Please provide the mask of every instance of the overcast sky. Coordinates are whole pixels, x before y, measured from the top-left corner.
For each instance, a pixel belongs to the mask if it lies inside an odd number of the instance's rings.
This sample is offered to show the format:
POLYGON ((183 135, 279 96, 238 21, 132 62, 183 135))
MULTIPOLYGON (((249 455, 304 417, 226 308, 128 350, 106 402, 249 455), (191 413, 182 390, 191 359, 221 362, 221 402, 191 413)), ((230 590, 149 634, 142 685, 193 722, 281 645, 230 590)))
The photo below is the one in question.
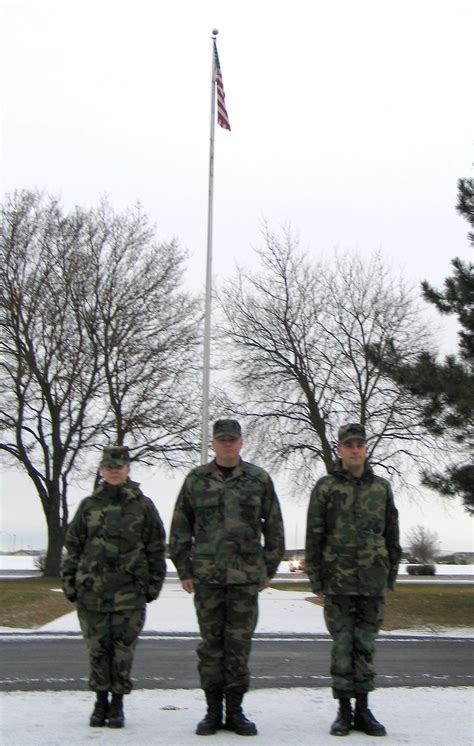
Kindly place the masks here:
MULTIPOLYGON (((164 240, 175 236, 190 253, 188 283, 201 288, 204 280, 206 240, 212 28, 219 28, 218 45, 232 131, 216 130, 214 226, 214 271, 216 282, 232 272, 236 262, 252 264, 263 219, 275 230, 288 222, 300 233, 302 246, 313 256, 328 256, 336 249, 369 253, 379 249, 387 263, 415 284, 425 278, 438 287, 449 273, 451 258, 471 259, 466 222, 455 212, 457 178, 473 175, 474 148, 472 78, 473 0, 341 0, 337 2, 260 0, 233 2, 141 0, 1 0, 2 133, 0 192, 37 187, 61 197, 66 207, 94 205, 105 194, 118 211, 140 201, 164 240)), ((401 512, 404 530, 422 520, 438 530, 445 549, 467 549, 472 542, 471 524, 457 504, 446 514, 437 497, 416 508, 407 501, 401 512)), ((42 524, 38 501, 26 480, 17 480, 9 471, 3 478, 3 519, 0 547, 25 533, 26 515, 42 524)), ((145 479, 145 485, 168 519, 182 475, 177 480, 145 479)), ((307 495, 298 509, 284 502, 289 544, 303 541, 307 495)))

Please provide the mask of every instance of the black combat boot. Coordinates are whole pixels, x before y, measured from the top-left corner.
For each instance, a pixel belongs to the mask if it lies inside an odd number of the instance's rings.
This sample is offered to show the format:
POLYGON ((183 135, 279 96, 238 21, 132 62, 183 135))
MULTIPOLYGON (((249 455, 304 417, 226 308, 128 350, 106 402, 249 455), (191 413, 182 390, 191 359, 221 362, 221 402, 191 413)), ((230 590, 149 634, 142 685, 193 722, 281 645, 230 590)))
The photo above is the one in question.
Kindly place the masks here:
POLYGON ((108 720, 108 728, 120 728, 124 727, 125 720, 123 708, 123 694, 112 693, 112 697, 110 705, 108 720))
POLYGON ((376 720, 372 713, 368 708, 368 694, 360 694, 356 696, 356 706, 353 723, 353 728, 356 730, 362 731, 368 735, 373 736, 386 736, 386 729, 381 723, 376 720))
POLYGON ((243 692, 231 690, 226 693, 226 717, 225 728, 239 735, 246 736, 250 736, 257 735, 257 729, 254 723, 248 720, 243 713, 241 706, 243 698, 243 692))
POLYGON ((205 693, 207 705, 207 712, 205 717, 199 722, 195 731, 197 735, 205 736, 215 734, 218 729, 223 728, 222 716, 223 710, 223 691, 219 689, 214 689, 212 690, 205 690, 205 693))
POLYGON ((106 723, 109 712, 108 691, 98 691, 96 694, 96 702, 90 718, 90 727, 103 727, 106 723))
POLYGON ((341 698, 339 701, 339 710, 336 719, 331 726, 330 734, 336 736, 345 736, 349 735, 351 726, 352 712, 350 699, 346 698, 341 698))

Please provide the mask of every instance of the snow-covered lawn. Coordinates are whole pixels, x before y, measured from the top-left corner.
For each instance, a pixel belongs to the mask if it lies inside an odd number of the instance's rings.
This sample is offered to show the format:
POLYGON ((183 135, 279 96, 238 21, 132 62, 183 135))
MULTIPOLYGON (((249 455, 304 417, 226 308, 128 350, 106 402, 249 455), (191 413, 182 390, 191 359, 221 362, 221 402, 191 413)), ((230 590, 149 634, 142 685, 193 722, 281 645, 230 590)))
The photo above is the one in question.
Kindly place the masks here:
MULTIPOLYGON (((0 698, 3 746, 75 746, 81 744, 96 743, 102 746, 125 744, 132 746, 195 746, 200 740, 194 733, 195 725, 204 714, 203 693, 196 690, 136 690, 125 701, 126 727, 121 731, 88 727, 88 720, 92 707, 92 695, 85 692, 40 692, 3 694, 0 698)), ((370 701, 374 713, 386 726, 389 735, 382 742, 388 746, 469 746, 473 743, 472 722, 473 689, 468 688, 383 688, 374 693, 370 701)), ((259 746, 334 746, 335 739, 327 733, 337 708, 328 688, 260 689, 247 693, 244 704, 247 716, 256 722, 259 734, 252 743, 259 746)), ((208 739, 210 743, 220 746, 242 743, 242 738, 235 734, 222 731, 208 739)), ((346 742, 352 746, 365 746, 373 740, 364 734, 353 732, 346 742)))

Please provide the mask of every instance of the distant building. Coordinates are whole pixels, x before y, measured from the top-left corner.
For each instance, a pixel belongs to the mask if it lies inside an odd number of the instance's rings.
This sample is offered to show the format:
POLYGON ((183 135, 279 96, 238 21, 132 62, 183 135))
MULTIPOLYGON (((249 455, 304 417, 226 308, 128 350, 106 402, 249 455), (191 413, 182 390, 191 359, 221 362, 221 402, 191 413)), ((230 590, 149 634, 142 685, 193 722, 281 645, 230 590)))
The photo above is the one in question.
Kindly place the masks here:
POLYGON ((454 552, 450 553, 442 552, 437 555, 437 562, 444 564, 462 564, 460 565, 473 564, 474 562, 474 552, 466 551, 468 552, 454 552))

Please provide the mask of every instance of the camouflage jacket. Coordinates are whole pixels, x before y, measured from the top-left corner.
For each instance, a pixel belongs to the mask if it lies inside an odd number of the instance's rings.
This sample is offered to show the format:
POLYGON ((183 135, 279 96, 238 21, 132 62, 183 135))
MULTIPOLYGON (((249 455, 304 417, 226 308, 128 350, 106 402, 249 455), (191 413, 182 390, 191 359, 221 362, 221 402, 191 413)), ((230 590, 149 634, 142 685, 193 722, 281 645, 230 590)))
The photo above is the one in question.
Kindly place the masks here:
POLYGON ((67 532, 65 544, 67 552, 62 569, 63 590, 67 598, 91 610, 107 612, 140 607, 147 602, 157 598, 162 586, 166 572, 165 549, 165 532, 161 519, 153 502, 141 492, 137 483, 129 480, 123 485, 115 488, 103 482, 91 496, 81 502, 67 532))
POLYGON ((308 510, 306 542, 305 565, 314 593, 321 591, 327 594, 358 595, 383 595, 387 587, 394 588, 401 554, 399 539, 398 515, 389 481, 375 475, 367 463, 362 477, 358 480, 349 472, 337 467, 328 475, 321 478, 313 489, 308 510))
POLYGON ((170 531, 170 556, 176 567, 181 580, 188 579, 218 585, 259 583, 273 577, 284 554, 284 531, 279 502, 271 479, 267 472, 252 464, 242 461, 233 470, 230 476, 224 478, 215 461, 191 470, 185 480, 176 503, 170 531))

